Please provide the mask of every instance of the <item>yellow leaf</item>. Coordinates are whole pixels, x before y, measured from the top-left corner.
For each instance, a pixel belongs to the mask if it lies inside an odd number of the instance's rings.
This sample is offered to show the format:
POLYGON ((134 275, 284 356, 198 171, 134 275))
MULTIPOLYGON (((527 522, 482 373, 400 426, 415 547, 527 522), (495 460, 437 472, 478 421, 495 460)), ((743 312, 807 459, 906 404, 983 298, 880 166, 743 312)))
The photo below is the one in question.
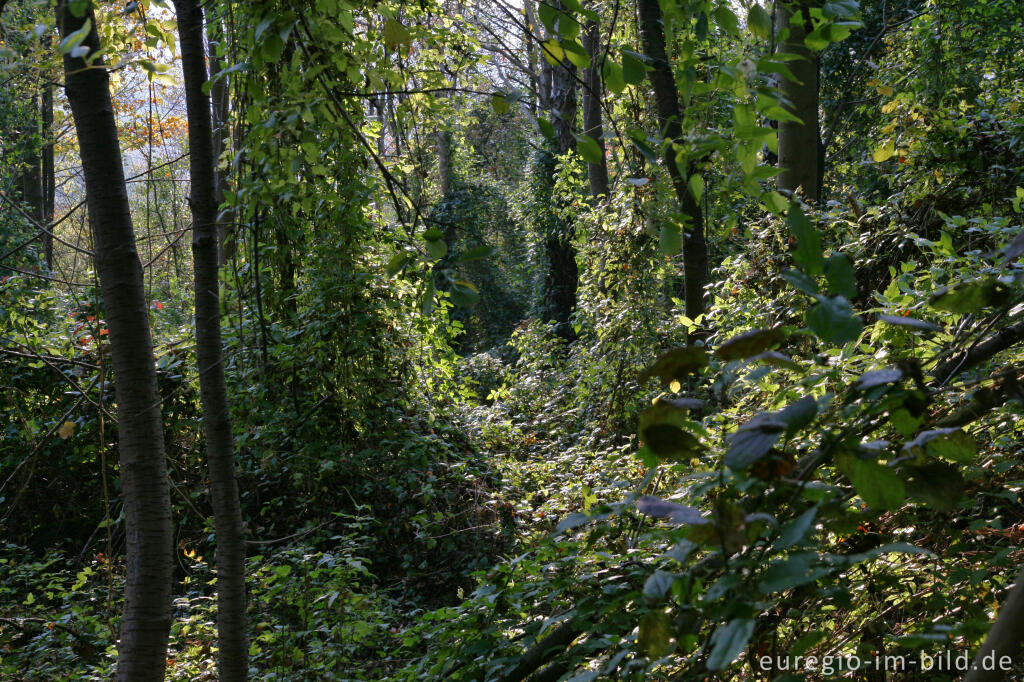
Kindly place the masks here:
POLYGON ((61 427, 57 431, 58 436, 62 439, 66 439, 72 436, 74 432, 75 428, 75 423, 71 421, 65 421, 61 427))
POLYGON ((890 114, 898 107, 898 103, 894 100, 889 102, 887 102, 881 109, 882 114, 890 114))
POLYGON ((876 89, 879 94, 886 96, 891 96, 894 94, 894 90, 891 86, 885 85, 879 85, 876 89))
POLYGON ((878 163, 884 162, 890 158, 895 154, 895 142, 891 139, 888 140, 873 152, 873 160, 878 163))

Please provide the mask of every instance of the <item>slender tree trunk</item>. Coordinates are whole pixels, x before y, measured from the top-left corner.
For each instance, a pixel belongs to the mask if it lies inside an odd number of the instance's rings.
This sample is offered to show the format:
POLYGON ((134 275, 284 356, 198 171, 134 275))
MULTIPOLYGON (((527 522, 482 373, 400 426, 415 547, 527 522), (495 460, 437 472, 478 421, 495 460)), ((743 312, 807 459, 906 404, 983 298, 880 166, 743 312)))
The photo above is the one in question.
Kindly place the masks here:
MULTIPOLYGON (((575 335, 570 322, 571 315, 575 307, 578 284, 578 269, 573 241, 575 232, 573 223, 556 218, 557 228, 550 231, 545 240, 545 249, 548 265, 544 280, 545 307, 547 319, 555 322, 557 334, 568 341, 574 340, 575 335)), ((574 127, 577 115, 577 97, 578 85, 575 66, 566 59, 551 68, 550 106, 552 114, 557 154, 562 155, 575 149, 574 127)))
MULTIPOLYGON (((22 176, 22 197, 28 205, 28 212, 39 224, 46 225, 43 202, 44 189, 43 185, 44 179, 42 167, 42 153, 40 149, 30 146, 25 155, 26 170, 22 176)), ((32 113, 30 121, 31 133, 38 133, 40 129, 40 99, 38 93, 31 98, 32 113)), ((44 234, 44 251, 52 254, 52 239, 48 234, 44 234)))
POLYGON ((604 155, 605 147, 603 136, 602 113, 603 82, 601 75, 601 49, 599 23, 590 19, 586 24, 583 44, 590 57, 591 66, 584 71, 583 111, 584 133, 597 141, 601 154, 600 163, 587 163, 590 192, 595 202, 601 197, 607 197, 609 193, 609 179, 607 165, 604 155))
POLYGON ((662 15, 658 0, 637 0, 640 36, 645 54, 652 60, 652 68, 648 73, 654 94, 658 122, 666 141, 664 145, 664 161, 670 176, 685 223, 682 234, 686 315, 693 319, 704 312, 704 291, 707 273, 707 250, 701 209, 688 186, 688 179, 695 171, 694 163, 690 162, 684 174, 676 162, 673 142, 682 136, 682 112, 671 66, 667 56, 662 15))
MULTIPOLYGON (((44 144, 42 151, 42 214, 40 218, 40 222, 52 229, 55 205, 54 141, 53 136, 53 85, 48 82, 43 86, 42 97, 42 109, 41 113, 44 144)), ((52 270, 54 266, 53 243, 53 238, 50 234, 46 234, 44 244, 45 258, 48 268, 52 270)))
MULTIPOLYGON (((95 265, 100 282, 115 377, 122 490, 126 516, 127 565, 125 603, 121 624, 117 678, 125 682, 163 681, 171 616, 172 524, 160 405, 141 263, 137 253, 108 78, 101 58, 87 65, 83 59, 64 54, 65 89, 77 131, 85 181, 88 212, 93 235, 95 265)), ((92 8, 82 17, 75 17, 63 0, 57 5, 57 22, 63 37, 81 28, 87 18, 92 28, 82 44, 94 55, 100 48, 92 8)))
POLYGON ((217 204, 215 194, 215 140, 211 123, 211 104, 202 89, 207 79, 203 43, 203 14, 198 0, 174 0, 178 24, 186 100, 190 157, 191 203, 193 218, 192 248, 194 263, 197 354, 209 477, 217 545, 218 673, 221 682, 233 682, 247 679, 247 639, 243 525, 235 475, 233 442, 221 344, 218 254, 217 204))
MULTIPOLYGON (((215 78, 221 72, 221 64, 215 50, 223 30, 218 17, 207 16, 206 31, 209 48, 209 63, 211 86, 210 91, 212 106, 214 173, 215 203, 218 208, 224 201, 228 174, 220 169, 219 161, 229 143, 228 113, 229 109, 229 92, 228 83, 225 78, 215 78)), ((218 264, 223 267, 232 257, 235 250, 233 231, 236 213, 232 210, 227 220, 218 218, 218 264)))
POLYGON ((776 12, 776 25, 784 36, 779 42, 779 52, 799 55, 800 59, 787 62, 797 81, 781 78, 780 91, 791 104, 789 110, 801 121, 780 121, 778 136, 778 164, 781 170, 777 183, 780 189, 795 191, 802 186, 807 197, 813 201, 820 200, 819 147, 818 56, 804 44, 810 22, 809 13, 812 1, 798 0, 788 4, 780 0, 776 12))
POLYGON ((438 177, 438 185, 440 194, 442 199, 448 195, 451 189, 451 180, 452 176, 451 165, 451 152, 452 136, 450 131, 442 130, 437 133, 438 177))
POLYGON ((535 117, 538 112, 538 105, 543 109, 544 104, 540 86, 538 64, 538 54, 533 36, 534 32, 538 30, 533 0, 524 0, 524 10, 526 21, 523 34, 523 42, 527 57, 527 62, 529 71, 528 76, 530 82, 532 94, 530 100, 530 113, 535 117))

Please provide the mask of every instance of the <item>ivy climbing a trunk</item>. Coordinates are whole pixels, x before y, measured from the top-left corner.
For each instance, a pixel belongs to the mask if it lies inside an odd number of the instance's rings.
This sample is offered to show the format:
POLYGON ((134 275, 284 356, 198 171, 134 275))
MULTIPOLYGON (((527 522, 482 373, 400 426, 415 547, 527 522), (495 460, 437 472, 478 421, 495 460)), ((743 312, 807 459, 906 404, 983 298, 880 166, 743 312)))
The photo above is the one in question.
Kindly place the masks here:
MULTIPOLYGON (((169 631, 171 622, 172 524, 160 403, 147 306, 143 284, 143 270, 137 253, 106 67, 100 57, 87 61, 69 44, 63 58, 66 93, 78 137, 86 191, 86 200, 93 239, 94 261, 101 288, 115 379, 122 492, 125 511, 127 564, 124 608, 121 625, 116 678, 125 682, 156 681, 164 679, 169 631)), ((59 1, 55 13, 62 38, 76 33, 90 57, 100 50, 94 14, 88 5, 76 14, 66 0, 59 1)))
POLYGON ((247 679, 247 640, 243 526, 234 467, 233 440, 222 355, 218 266, 218 235, 214 143, 210 98, 203 92, 207 77, 203 44, 203 13, 198 0, 174 0, 179 32, 187 112, 191 183, 190 200, 193 218, 192 248, 194 264, 196 344, 204 430, 216 540, 217 587, 218 670, 220 682, 234 682, 247 679))

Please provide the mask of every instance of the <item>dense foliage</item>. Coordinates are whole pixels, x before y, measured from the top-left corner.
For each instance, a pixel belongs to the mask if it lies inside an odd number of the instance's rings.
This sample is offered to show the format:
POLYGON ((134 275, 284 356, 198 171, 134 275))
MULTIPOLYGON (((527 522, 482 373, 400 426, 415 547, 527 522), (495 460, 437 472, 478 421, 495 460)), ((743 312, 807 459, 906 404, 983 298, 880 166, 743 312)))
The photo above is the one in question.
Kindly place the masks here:
MULTIPOLYGON (((821 201, 778 185, 779 125, 795 118, 781 89, 795 56, 778 51, 775 7, 692 0, 660 3, 683 134, 664 140, 632 2, 477 3, 321 0, 299 4, 219 1, 206 5, 215 124, 223 125, 220 216, 223 351, 245 528, 250 677, 271 680, 535 680, 958 679, 965 669, 922 670, 919 661, 974 655, 999 614, 1021 566, 1024 376, 1024 11, 1014 0, 810 3, 805 44, 819 56, 821 201), (578 114, 565 121, 555 102, 553 70, 600 70, 604 154, 578 114), (694 228, 666 156, 700 209, 709 259, 703 316, 686 316, 683 247, 694 228), (548 308, 551 239, 565 240, 579 269, 569 333, 548 308), (605 163, 612 180, 607 196, 590 196, 587 172, 605 163), (597 21, 601 48, 591 55, 579 35, 597 21)), ((0 429, 0 679, 109 679, 115 669, 128 546, 118 453, 118 418, 105 307, 95 271, 73 124, 61 90, 57 62, 83 39, 59 41, 47 3, 13 0, 0 4, 0 192, 0 429), (48 147, 57 160, 52 214, 33 191, 48 147)), ((174 15, 163 1, 92 4, 113 83, 154 343, 175 528, 173 610, 167 679, 217 679, 214 534, 195 353, 184 128, 174 15)))

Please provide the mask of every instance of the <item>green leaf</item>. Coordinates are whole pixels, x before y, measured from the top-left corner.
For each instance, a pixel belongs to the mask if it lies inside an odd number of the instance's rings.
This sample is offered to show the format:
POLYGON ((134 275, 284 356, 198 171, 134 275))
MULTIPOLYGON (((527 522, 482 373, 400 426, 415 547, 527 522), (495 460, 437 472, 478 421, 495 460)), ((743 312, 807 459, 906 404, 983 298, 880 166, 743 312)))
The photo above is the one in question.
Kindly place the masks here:
POLYGON ((404 252, 400 252, 393 255, 389 260, 386 266, 386 271, 388 275, 394 275, 404 268, 406 264, 412 260, 412 256, 404 252))
POLYGON ((964 481, 961 472, 953 465, 943 462, 933 461, 921 466, 905 465, 904 470, 908 476, 906 483, 907 491, 910 496, 939 511, 950 512, 956 509, 964 490, 964 481))
POLYGON ((807 395, 774 413, 776 419, 785 425, 787 434, 796 433, 812 422, 817 415, 818 411, 817 400, 811 395, 807 395))
POLYGON ((581 69, 589 68, 591 62, 589 54, 578 41, 573 40, 569 41, 565 41, 561 43, 565 56, 572 64, 581 69))
POLYGON ((680 382, 691 373, 697 373, 709 364, 706 350, 702 347, 696 346, 686 346, 672 349, 660 356, 654 363, 644 370, 640 377, 641 382, 655 376, 659 378, 663 387, 667 387, 674 382, 680 382))
POLYGON ((723 669, 736 659, 744 650, 754 631, 755 621, 751 619, 734 619, 728 623, 718 627, 711 638, 712 650, 707 662, 708 670, 719 670, 723 669))
POLYGON ((449 291, 449 295, 453 304, 461 308, 466 308, 470 307, 478 302, 480 297, 478 290, 472 283, 466 280, 460 280, 455 282, 449 291))
POLYGON ((646 495, 639 498, 636 503, 639 510, 643 514, 657 518, 668 518, 675 523, 683 525, 706 525, 711 523, 709 519, 704 518, 700 511, 693 507, 665 501, 654 496, 646 495))
POLYGON ((936 324, 911 317, 884 315, 880 314, 877 318, 881 321, 891 325, 905 327, 922 331, 927 331, 940 332, 944 331, 942 327, 936 324))
POLYGON ((644 597, 654 603, 662 600, 674 583, 676 576, 673 574, 659 570, 656 570, 645 582, 643 590, 644 597))
POLYGON ((814 296, 819 293, 818 285, 812 277, 798 270, 786 270, 781 273, 781 277, 801 292, 814 296))
POLYGON ((400 22, 392 18, 388 18, 385 22, 384 27, 384 42, 387 47, 393 49, 402 46, 409 48, 412 44, 412 40, 411 35, 406 27, 400 22))
POLYGON ((889 159, 895 155, 895 141, 892 139, 888 139, 873 151, 872 156, 873 160, 877 163, 881 163, 889 159))
MULTIPOLYGON (((92 28, 91 19, 86 19, 81 27, 77 30, 66 36, 61 42, 59 46, 59 52, 62 54, 68 54, 82 43, 88 36, 92 28)), ((86 2, 86 7, 89 5, 86 2)))
POLYGON ((793 588, 813 581, 828 574, 830 569, 815 565, 819 558, 814 554, 802 553, 794 555, 782 560, 773 562, 765 572, 758 583, 758 589, 763 593, 768 594, 793 588))
POLYGON ((577 149, 585 161, 589 164, 601 164, 605 158, 598 142, 593 138, 584 134, 573 135, 577 141, 577 149))
POLYGON ((842 453, 836 457, 837 466, 851 481, 856 491, 869 507, 884 510, 894 510, 900 506, 906 497, 905 487, 903 482, 892 469, 847 453, 842 453))
POLYGON ((442 258, 446 255, 448 250, 445 241, 441 239, 426 239, 426 245, 427 251, 430 257, 434 260, 438 260, 442 258))
POLYGON ((735 432, 728 437, 729 447, 724 460, 725 465, 734 470, 742 470, 747 468, 770 452, 787 427, 774 413, 761 413, 748 421, 735 432))
POLYGON ((921 447, 929 456, 941 458, 960 463, 969 463, 973 462, 978 452, 978 445, 972 437, 958 427, 949 427, 928 430, 921 433, 912 441, 904 446, 905 451, 911 452, 921 447))
POLYGON ((662 223, 659 238, 659 253, 670 256, 680 253, 682 246, 682 231, 680 226, 672 221, 667 220, 662 223))
POLYGON ((825 49, 831 43, 821 26, 807 35, 804 40, 805 45, 810 49, 814 51, 820 51, 825 49))
POLYGON ((615 94, 621 94, 625 89, 627 84, 624 78, 623 70, 621 66, 610 59, 605 59, 602 65, 602 75, 604 83, 608 90, 615 94))
POLYGON ((723 360, 729 361, 748 358, 757 355, 773 348, 781 343, 786 337, 786 331, 781 327, 776 327, 769 329, 757 329, 742 333, 729 339, 718 346, 715 351, 715 355, 723 360))
POLYGON ((678 461, 689 459, 699 454, 702 448, 699 440, 689 429, 689 410, 664 399, 656 399, 654 403, 642 412, 639 419, 639 435, 645 446, 661 458, 678 461))
POLYGON ((432 276, 428 275, 421 304, 421 312, 425 315, 430 315, 434 309, 434 305, 435 287, 432 276))
POLYGON ((715 22, 724 32, 730 36, 737 36, 739 33, 739 26, 737 16, 725 5, 721 5, 713 11, 713 15, 715 22))
POLYGON ((862 321, 857 317, 848 301, 842 296, 834 297, 820 297, 820 302, 805 313, 805 321, 808 326, 823 342, 843 345, 857 339, 863 327, 862 321))
POLYGON ((554 33, 556 23, 558 20, 560 13, 554 6, 544 2, 539 2, 537 6, 539 18, 549 33, 554 33))
POLYGON ((556 38, 552 38, 542 43, 542 53, 546 61, 553 66, 559 66, 565 57, 565 52, 559 42, 556 38))
POLYGON ((1009 292, 1008 287, 996 279, 985 279, 961 283, 951 288, 945 287, 935 292, 930 299, 930 305, 936 309, 956 313, 963 313, 974 312, 982 308, 1002 305, 1006 303, 1009 292))
POLYGON ((792 201, 790 206, 787 218, 787 223, 797 243, 797 247, 794 253, 794 259, 808 275, 822 275, 824 268, 824 260, 820 234, 816 228, 805 215, 799 203, 792 201))
POLYGON ((637 53, 623 49, 622 56, 622 67, 623 77, 626 83, 632 85, 636 85, 642 83, 646 76, 646 66, 641 56, 637 53))
POLYGON ((866 372, 860 376, 854 386, 858 391, 863 391, 880 386, 895 383, 903 378, 903 374, 902 370, 894 368, 887 368, 885 369, 873 370, 866 372))
POLYGON ((495 93, 491 98, 491 105, 493 110, 500 115, 507 113, 510 109, 510 105, 503 93, 495 93))
POLYGON ((644 615, 640 621, 637 645, 653 659, 662 657, 670 650, 671 630, 668 615, 663 611, 653 611, 644 615))
POLYGON ((857 294, 856 277, 853 265, 848 256, 836 252, 825 261, 824 268, 825 276, 829 285, 829 293, 841 295, 849 299, 855 298, 857 294))
POLYGON ((282 55, 285 46, 284 42, 277 33, 268 33, 264 39, 261 46, 261 52, 265 61, 273 63, 278 61, 282 55))
POLYGON ((777 351, 767 351, 747 358, 751 361, 761 362, 768 366, 796 371, 800 370, 801 366, 786 355, 777 351))
POLYGON ((780 531, 780 536, 774 545, 774 550, 782 550, 794 546, 802 540, 813 525, 819 508, 815 506, 807 510, 798 517, 789 522, 782 527, 780 531))
POLYGON ((748 12, 747 21, 747 25, 751 32, 758 38, 763 40, 768 39, 771 33, 771 18, 768 12, 759 4, 753 4, 748 12))
POLYGON ((490 256, 494 253, 495 249, 488 245, 482 245, 470 249, 460 255, 456 260, 457 263, 465 263, 472 262, 486 258, 490 256))
POLYGON ((544 118, 538 118, 537 123, 542 135, 549 139, 553 139, 555 136, 555 130, 551 122, 544 118))
POLYGON ((698 174, 695 174, 690 176, 688 183, 689 189, 695 200, 699 202, 703 194, 705 185, 702 176, 698 174))

